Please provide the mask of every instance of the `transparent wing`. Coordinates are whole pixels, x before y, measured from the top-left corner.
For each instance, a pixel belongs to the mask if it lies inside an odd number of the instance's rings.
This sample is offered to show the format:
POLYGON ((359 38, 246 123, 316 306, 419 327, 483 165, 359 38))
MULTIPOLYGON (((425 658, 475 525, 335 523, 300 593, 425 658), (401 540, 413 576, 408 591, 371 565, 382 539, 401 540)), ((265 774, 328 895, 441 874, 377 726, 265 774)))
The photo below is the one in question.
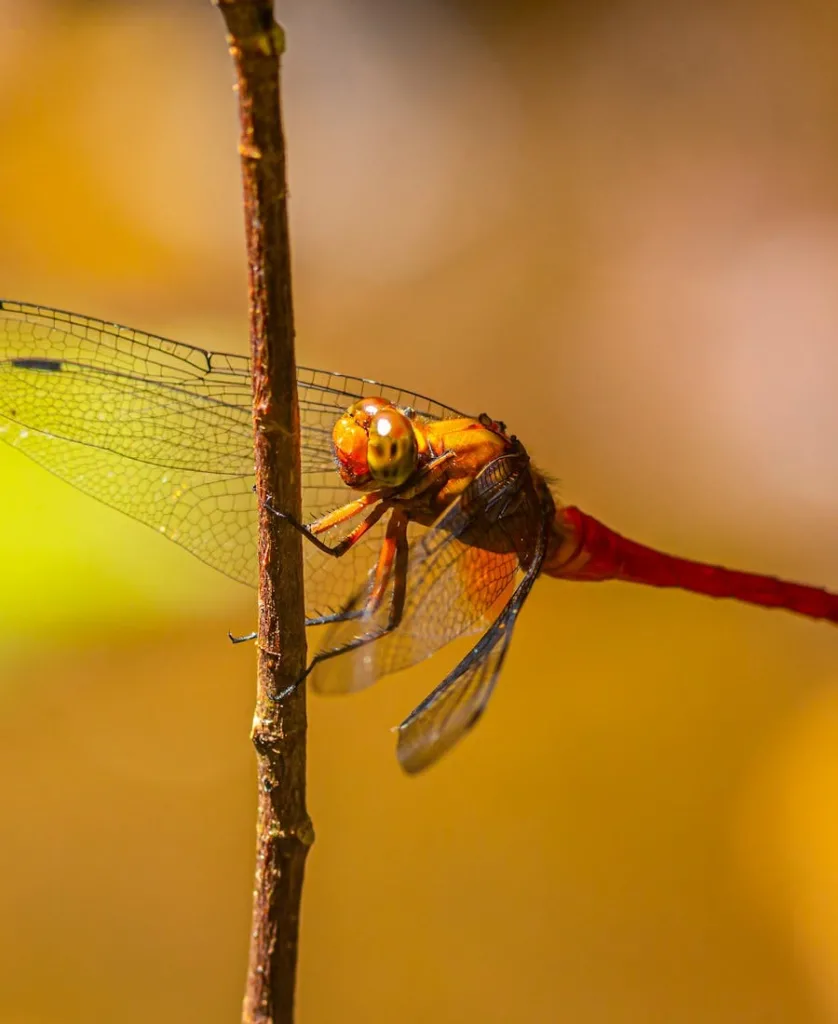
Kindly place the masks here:
MULTIPOLYGON (((22 303, 0 300, 0 437, 72 485, 158 530, 221 572, 253 586, 256 575, 256 508, 253 485, 250 365, 248 357, 215 353, 96 319, 22 303)), ((373 393, 432 418, 447 418, 463 414, 408 391, 338 374, 300 367, 298 381, 301 418, 304 516, 315 519, 352 497, 336 472, 330 432, 338 416, 355 400, 373 393)), ((381 533, 375 531, 342 560, 329 559, 307 544, 307 612, 311 618, 342 608, 364 579, 381 533)))
POLYGON ((420 703, 398 728, 397 757, 407 773, 416 773, 431 765, 454 746, 463 735, 473 727, 485 709, 501 670, 510 642, 516 619, 541 569, 547 546, 547 520, 543 519, 538 532, 536 544, 523 578, 497 618, 478 643, 424 701, 420 703))
POLYGON ((469 654, 404 721, 397 730, 397 757, 404 770, 412 774, 419 772, 432 764, 455 745, 458 740, 476 723, 488 702, 501 669, 511 638, 511 626, 504 617, 498 620, 481 641, 469 654))
MULTIPOLYGON (((529 490, 521 487, 528 474, 526 457, 512 453, 489 464, 428 531, 412 537, 407 573, 407 596, 402 620, 397 629, 356 650, 317 664, 312 674, 312 686, 320 692, 339 693, 361 690, 382 676, 410 666, 426 658, 457 637, 484 630, 494 609, 510 594, 520 570, 530 563, 542 526, 542 511, 529 490)), ((391 578, 384 600, 374 614, 341 622, 329 628, 322 649, 329 650, 352 643, 369 631, 379 632, 386 623, 394 582, 391 578)), ((371 584, 369 580, 356 593, 347 610, 363 609, 371 584)))

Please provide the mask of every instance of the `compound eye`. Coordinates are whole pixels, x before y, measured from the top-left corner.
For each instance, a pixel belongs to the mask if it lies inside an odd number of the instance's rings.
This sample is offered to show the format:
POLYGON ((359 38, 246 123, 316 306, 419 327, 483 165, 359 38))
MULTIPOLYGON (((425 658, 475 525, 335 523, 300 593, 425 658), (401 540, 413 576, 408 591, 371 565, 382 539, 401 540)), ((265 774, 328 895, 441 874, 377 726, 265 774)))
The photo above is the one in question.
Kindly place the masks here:
POLYGON ((416 441, 410 420, 399 410, 392 406, 377 413, 372 419, 369 426, 369 441, 367 451, 367 461, 371 475, 378 482, 389 487, 399 486, 406 482, 415 471, 417 462, 417 452, 416 441))
POLYGON ((375 415, 382 410, 389 407, 389 403, 384 398, 375 396, 363 398, 357 401, 350 406, 345 415, 351 419, 359 425, 366 431, 375 415))
POLYGON ((368 434, 369 426, 374 416, 383 409, 388 408, 390 404, 380 397, 363 398, 352 404, 336 423, 333 429, 332 438, 334 451, 341 477, 348 486, 357 489, 364 489, 374 486, 367 461, 368 434))

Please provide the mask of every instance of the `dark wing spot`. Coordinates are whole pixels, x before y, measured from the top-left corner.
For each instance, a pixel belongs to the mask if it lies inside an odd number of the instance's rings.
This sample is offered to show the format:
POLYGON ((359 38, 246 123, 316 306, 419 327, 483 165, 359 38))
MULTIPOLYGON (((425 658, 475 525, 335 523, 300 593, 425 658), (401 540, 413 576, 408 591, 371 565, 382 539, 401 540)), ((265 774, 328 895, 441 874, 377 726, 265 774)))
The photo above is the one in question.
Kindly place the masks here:
POLYGON ((391 458, 395 456, 398 450, 398 446, 396 442, 392 440, 390 447, 390 454, 391 458))
POLYGON ((45 358, 20 358, 10 360, 11 366, 15 368, 46 371, 49 372, 59 372, 62 368, 62 361, 45 358))

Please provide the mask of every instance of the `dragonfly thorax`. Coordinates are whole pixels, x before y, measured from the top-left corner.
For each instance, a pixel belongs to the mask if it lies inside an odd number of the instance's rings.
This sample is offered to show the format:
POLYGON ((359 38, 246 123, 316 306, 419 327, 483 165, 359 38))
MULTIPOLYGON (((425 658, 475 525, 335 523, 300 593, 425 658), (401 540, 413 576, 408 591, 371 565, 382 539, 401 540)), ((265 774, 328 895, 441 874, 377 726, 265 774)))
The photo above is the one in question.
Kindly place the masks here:
POLYGON ((419 441, 416 418, 408 410, 404 410, 379 397, 363 398, 352 405, 338 420, 333 430, 333 443, 339 471, 344 483, 356 490, 368 490, 383 487, 398 487, 405 483, 417 469, 419 461, 419 441))

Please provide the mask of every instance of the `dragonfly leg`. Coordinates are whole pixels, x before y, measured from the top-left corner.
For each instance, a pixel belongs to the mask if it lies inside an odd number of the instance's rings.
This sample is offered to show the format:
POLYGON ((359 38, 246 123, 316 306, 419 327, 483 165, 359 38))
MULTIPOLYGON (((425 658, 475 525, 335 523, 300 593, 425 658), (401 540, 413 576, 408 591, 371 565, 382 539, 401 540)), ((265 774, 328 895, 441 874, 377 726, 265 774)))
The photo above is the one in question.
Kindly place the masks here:
POLYGON ((237 636, 228 631, 228 637, 231 643, 238 644, 256 639, 258 634, 255 632, 237 636))
POLYGON ((279 517, 287 520, 299 530, 306 529, 315 534, 324 532, 352 518, 370 505, 380 500, 383 492, 376 491, 367 493, 352 501, 347 503, 328 513, 306 526, 299 523, 288 513, 284 513, 274 507, 269 495, 264 504, 268 510, 279 517))
POLYGON ((352 548, 379 520, 390 507, 387 503, 376 496, 365 495, 363 499, 351 503, 308 525, 303 525, 289 514, 276 509, 266 500, 265 507, 276 516, 284 520, 319 550, 333 557, 339 558, 352 548), (355 516, 374 501, 379 502, 365 519, 360 522, 349 534, 332 547, 320 540, 317 534, 325 531, 355 516), (347 509, 352 510, 345 514, 347 509))
MULTIPOLYGON (((341 557, 372 527, 391 506, 380 490, 365 494, 307 525, 301 523, 288 513, 275 509, 269 497, 264 503, 266 510, 284 520, 321 551, 334 557, 341 557), (333 547, 321 541, 317 536, 354 517, 371 505, 377 504, 376 508, 354 530, 333 547)), ((411 500, 427 489, 455 456, 455 451, 446 451, 428 464, 413 485, 398 492, 399 500, 411 500)))
POLYGON ((393 513, 387 527, 375 571, 373 587, 363 610, 364 614, 370 615, 376 612, 380 607, 391 577, 394 577, 394 591, 391 606, 391 619, 393 608, 399 608, 399 620, 404 604, 406 581, 406 562, 408 550, 407 533, 408 515, 400 509, 393 513))
POLYGON ((350 610, 346 609, 342 611, 307 619, 306 618, 305 626, 315 626, 339 623, 356 619, 360 619, 365 613, 364 608, 350 610))
MULTIPOLYGON (((303 675, 290 686, 271 699, 280 701, 302 684, 319 663, 367 645, 395 630, 401 621, 405 606, 407 571, 409 549, 407 537, 408 515, 404 510, 396 509, 391 517, 378 563, 372 592, 364 608, 347 614, 345 618, 359 618, 377 610, 381 603, 391 575, 393 580, 393 588, 387 623, 371 629, 350 641, 315 655, 303 675)), ((344 613, 337 613, 339 617, 334 620, 339 622, 344 613)))
MULTIPOLYGON (((345 610, 326 615, 305 619, 305 627, 338 623, 361 618, 366 611, 363 609, 345 610)), ((259 634, 255 631, 241 635, 235 635, 228 631, 228 638, 232 644, 238 644, 250 641, 256 640, 259 634)))

